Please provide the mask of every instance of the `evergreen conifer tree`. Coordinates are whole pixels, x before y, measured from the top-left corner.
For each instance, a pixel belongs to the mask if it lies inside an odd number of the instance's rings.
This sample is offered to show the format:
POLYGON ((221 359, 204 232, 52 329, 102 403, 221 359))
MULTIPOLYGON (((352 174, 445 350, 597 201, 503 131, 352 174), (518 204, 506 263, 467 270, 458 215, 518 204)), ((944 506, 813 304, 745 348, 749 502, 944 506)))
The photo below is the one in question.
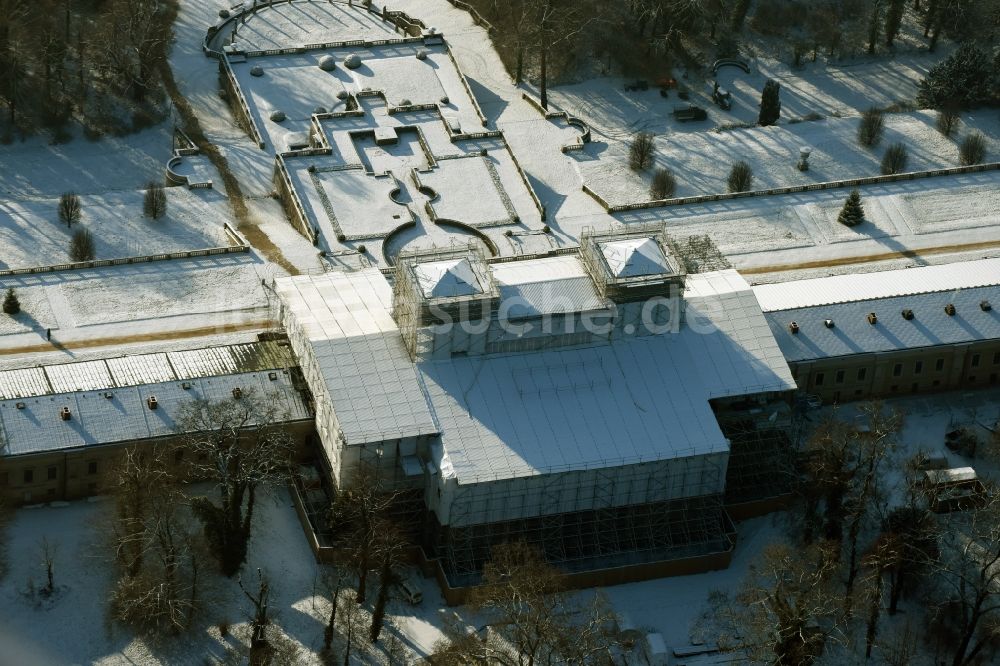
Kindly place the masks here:
POLYGON ((843 207, 838 217, 838 222, 846 226, 851 227, 856 226, 864 221, 864 211, 859 191, 855 188, 851 193, 845 202, 843 207))

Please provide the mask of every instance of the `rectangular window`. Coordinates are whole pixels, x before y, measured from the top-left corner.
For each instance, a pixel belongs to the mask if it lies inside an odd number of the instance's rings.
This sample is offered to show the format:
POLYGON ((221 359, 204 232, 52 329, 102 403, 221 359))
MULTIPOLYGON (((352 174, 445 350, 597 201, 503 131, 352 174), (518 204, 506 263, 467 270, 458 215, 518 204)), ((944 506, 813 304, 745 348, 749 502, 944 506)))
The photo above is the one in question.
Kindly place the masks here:
POLYGON ((971 364, 970 362, 971 367, 978 367, 980 363, 980 354, 976 353, 978 354, 974 354, 971 358, 971 364))
POLYGON ((940 358, 936 360, 935 365, 935 370, 939 372, 943 370, 944 368, 944 359, 940 358))
POLYGON ((914 367, 914 374, 921 374, 923 365, 923 361, 916 361, 914 367))
POLYGON ((815 375, 814 382, 814 386, 822 386, 824 381, 824 373, 818 373, 815 375))
POLYGON ((902 364, 898 363, 894 365, 892 374, 895 378, 896 377, 900 376, 902 371, 902 364))
POLYGON ((868 368, 860 368, 857 373, 857 379, 858 381, 862 381, 866 379, 867 369, 868 368))
POLYGON ((23 479, 24 483, 33 483, 33 469, 28 469, 23 471, 23 479))
POLYGON ((841 384, 844 382, 845 372, 844 370, 839 370, 836 372, 836 376, 835 380, 837 384, 841 384))
POLYGON ((89 461, 87 465, 87 471, 88 475, 93 475, 97 474, 98 465, 97 461, 89 461))
POLYGON ((993 358, 993 364, 996 365, 1000 364, 1000 352, 995 352, 993 358))
POLYGON ((57 466, 49 466, 47 469, 47 480, 55 480, 57 477, 57 466))

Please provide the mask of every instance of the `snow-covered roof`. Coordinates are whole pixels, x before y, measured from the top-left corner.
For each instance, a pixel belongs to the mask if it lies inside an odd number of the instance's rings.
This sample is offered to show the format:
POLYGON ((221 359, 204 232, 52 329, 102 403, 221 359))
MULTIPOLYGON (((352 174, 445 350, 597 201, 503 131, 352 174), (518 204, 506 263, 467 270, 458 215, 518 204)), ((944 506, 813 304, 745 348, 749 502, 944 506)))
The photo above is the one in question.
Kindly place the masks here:
MULTIPOLYGON (((734 270, 689 276, 683 324, 677 333, 626 337, 594 345, 507 354, 459 356, 413 363, 406 352, 399 329, 391 316, 392 292, 382 272, 373 268, 357 272, 283 278, 276 281, 291 338, 315 361, 302 361, 309 382, 313 364, 322 375, 322 385, 312 387, 318 401, 329 400, 348 445, 438 433, 449 461, 440 461, 442 469, 453 469, 461 482, 487 478, 509 478, 554 470, 580 469, 724 451, 728 448, 709 404, 710 399, 795 389, 791 374, 746 281, 734 270)), ((576 256, 499 263, 490 267, 501 290, 544 289, 547 275, 555 293, 576 294, 575 307, 603 307, 594 285, 576 256)), ((553 307, 547 295, 538 308, 553 307)))
POLYGON ((674 273, 658 243, 651 238, 635 238, 609 241, 601 243, 601 250, 611 270, 612 276, 618 278, 635 277, 674 273))
POLYGON ((508 318, 531 317, 549 314, 592 311, 605 308, 606 304, 598 295, 593 281, 577 255, 566 255, 527 261, 516 261, 492 265, 493 274, 498 286, 502 303, 508 318))
POLYGON ((219 401, 231 399, 234 387, 273 400, 283 422, 310 420, 312 416, 302 394, 294 387, 288 370, 268 372, 256 372, 132 386, 98 390, 86 390, 13 399, 0 400, 0 441, 6 442, 5 455, 17 455, 155 438, 176 434, 178 428, 177 417, 182 406, 196 399, 219 401), (146 399, 155 395, 158 408, 150 410, 146 399), (60 412, 69 407, 71 418, 63 421, 60 412))
POLYGON ((415 368, 405 348, 398 328, 391 315, 392 291, 380 269, 370 268, 363 271, 282 278, 276 281, 276 289, 284 304, 289 335, 295 343, 309 348, 310 358, 302 361, 316 367, 321 375, 322 384, 310 383, 317 400, 329 399, 346 442, 353 445, 436 433, 437 429, 419 383, 415 368))
POLYGON ((59 364, 4 371, 0 371, 0 400, 41 396, 51 394, 116 388, 171 381, 292 367, 298 364, 286 342, 267 341, 236 344, 191 350, 161 353, 141 354, 91 361, 59 364))
POLYGON ((790 372, 758 308, 750 288, 734 270, 688 277, 693 290, 686 302, 688 324, 675 334, 630 337, 589 347, 421 362, 420 372, 441 429, 443 448, 460 483, 641 462, 729 450, 708 401, 715 398, 794 389, 790 372))
POLYGON ((764 312, 796 309, 822 305, 872 300, 907 295, 958 290, 985 286, 1000 285, 1000 257, 963 262, 862 274, 852 274, 754 286, 754 292, 764 312))
POLYGON ((1000 303, 1000 286, 987 286, 823 305, 770 312, 765 315, 772 331, 788 361, 795 362, 822 358, 973 342, 990 339, 1000 339, 1000 315, 996 308, 1000 303), (876 313, 876 324, 869 324, 868 313, 876 313), (792 321, 796 322, 799 331, 792 333, 789 327, 792 321), (944 309, 949 305, 954 306, 954 315, 949 315, 944 309), (913 315, 909 320, 902 315, 908 309, 913 315), (984 311, 984 301, 990 304, 984 311), (832 327, 825 325, 829 319, 832 327))
POLYGON ((459 296, 468 296, 483 292, 482 287, 468 258, 464 257, 453 259, 419 263, 414 265, 413 270, 425 298, 447 298, 459 296))

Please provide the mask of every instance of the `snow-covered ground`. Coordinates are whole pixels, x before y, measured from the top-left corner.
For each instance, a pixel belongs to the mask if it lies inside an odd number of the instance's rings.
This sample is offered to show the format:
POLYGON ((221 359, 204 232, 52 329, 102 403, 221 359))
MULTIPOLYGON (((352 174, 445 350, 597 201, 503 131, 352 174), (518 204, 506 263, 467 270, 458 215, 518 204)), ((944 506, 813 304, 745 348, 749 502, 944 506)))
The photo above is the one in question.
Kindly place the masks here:
POLYGON ((172 155, 172 123, 168 121, 155 127, 120 137, 106 136, 97 141, 89 141, 78 135, 67 143, 49 144, 44 137, 33 137, 24 141, 0 146, 0 162, 11 167, 0 170, 0 199, 30 197, 52 197, 68 191, 74 191, 79 194, 102 193, 112 190, 133 190, 141 188, 150 180, 162 182, 165 165, 172 155))
MULTIPOLYGON (((59 666, 72 663, 91 663, 103 666, 150 666, 158 664, 203 664, 211 656, 220 658, 245 630, 249 603, 234 580, 216 576, 209 561, 203 566, 200 594, 203 606, 190 631, 177 639, 151 640, 135 635, 130 629, 106 622, 106 607, 114 574, 106 542, 101 541, 113 507, 110 501, 78 502, 56 506, 17 510, 5 534, 11 571, 0 583, 0 648, 2 664, 41 666, 59 666), (24 593, 32 580, 37 590, 44 582, 45 571, 37 553, 43 537, 56 547, 53 579, 58 592, 56 600, 38 608, 24 593), (222 638, 217 627, 220 622, 230 623, 230 636, 222 638)), ((320 663, 315 653, 321 648, 329 602, 319 594, 319 568, 311 553, 287 491, 281 490, 257 503, 255 531, 245 572, 253 572, 259 566, 272 580, 270 608, 275 625, 302 650, 298 663, 309 665, 320 663)), ((424 583, 424 603, 416 609, 399 600, 390 600, 388 617, 395 627, 386 630, 397 633, 411 649, 424 654, 441 635, 431 624, 443 601, 429 580, 424 583)), ((369 658, 353 663, 379 663, 369 658)))
MULTIPOLYGON (((102 501, 17 510, 5 534, 11 571, 0 583, 0 615, 6 619, 0 630, 0 647, 5 655, 26 655, 10 663, 53 664, 88 662, 106 665, 128 664, 137 665, 195 663, 206 655, 221 655, 226 645, 215 626, 226 619, 238 633, 245 622, 246 601, 234 581, 206 575, 205 607, 192 630, 180 639, 152 642, 105 622, 104 604, 113 573, 99 536, 111 503, 102 501), (22 594, 32 579, 38 587, 44 575, 37 552, 42 537, 57 545, 54 580, 63 593, 50 608, 35 608, 22 594)), ((584 600, 599 592, 609 601, 613 610, 638 629, 662 634, 668 646, 687 646, 693 637, 699 636, 711 591, 735 593, 765 546, 785 539, 791 523, 785 514, 777 513, 738 524, 739 539, 731 566, 727 570, 587 590, 577 593, 584 600)), ((286 492, 261 502, 246 572, 261 567, 273 580, 272 605, 276 625, 305 651, 299 663, 318 663, 312 654, 322 645, 323 622, 329 605, 316 592, 318 569, 286 492)), ((995 390, 893 399, 886 402, 903 410, 906 416, 899 446, 892 455, 891 469, 898 470, 905 460, 920 450, 945 453, 953 466, 974 465, 981 474, 997 474, 996 468, 979 460, 969 460, 943 449, 944 433, 955 423, 977 421, 991 425, 1000 415, 1000 392, 995 390)), ((447 609, 432 579, 422 580, 424 602, 414 607, 397 600, 390 602, 390 619, 398 635, 416 656, 426 656, 440 637, 441 614, 457 612, 472 625, 476 619, 463 608, 447 609)), ((837 417, 848 420, 858 418, 857 404, 837 407, 837 417)), ((834 410, 827 406, 809 415, 814 425, 834 410)))
POLYGON ((1000 160, 1000 118, 995 109, 982 109, 962 114, 962 128, 951 138, 945 137, 935 129, 936 112, 924 111, 886 115, 883 140, 870 150, 857 144, 858 117, 831 118, 815 121, 715 132, 686 132, 677 128, 672 120, 661 119, 659 126, 647 129, 657 134, 655 141, 656 156, 654 168, 640 174, 627 169, 630 136, 598 139, 572 155, 579 159, 581 176, 588 185, 613 205, 649 201, 649 181, 655 168, 669 168, 676 176, 678 197, 726 192, 726 181, 731 165, 740 160, 746 160, 754 170, 752 189, 763 189, 879 175, 881 159, 890 144, 903 143, 909 155, 905 171, 921 171, 960 166, 959 144, 967 132, 978 131, 987 139, 988 161, 1000 160), (800 171, 797 166, 801 147, 811 148, 809 171, 800 171))
MULTIPOLYGON (((224 196, 213 189, 189 190, 183 187, 167 188, 167 213, 157 220, 143 216, 143 190, 119 190, 81 196, 81 226, 91 232, 95 242, 95 259, 108 259, 228 246, 232 244, 223 229, 223 223, 229 219, 229 206, 224 196)), ((0 201, 0 269, 34 267, 69 262, 70 239, 78 227, 68 228, 58 220, 59 197, 0 201)))
POLYGON ((0 290, 15 289, 21 302, 21 314, 0 317, 0 356, 21 356, 20 365, 34 365, 43 357, 49 362, 75 360, 79 349, 106 347, 105 353, 122 353, 124 344, 203 338, 202 347, 217 343, 213 338, 241 330, 266 330, 273 325, 273 295, 261 282, 269 282, 278 268, 261 260, 254 252, 177 260, 0 278, 0 290), (47 340, 48 329, 53 337, 47 340))

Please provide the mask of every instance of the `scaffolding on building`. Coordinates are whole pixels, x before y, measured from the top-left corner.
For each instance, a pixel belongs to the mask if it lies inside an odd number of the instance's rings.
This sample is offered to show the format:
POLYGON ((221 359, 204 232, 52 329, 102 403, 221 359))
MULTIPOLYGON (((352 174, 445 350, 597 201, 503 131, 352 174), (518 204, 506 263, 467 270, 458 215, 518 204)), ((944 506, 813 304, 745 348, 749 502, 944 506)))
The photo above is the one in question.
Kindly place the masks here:
POLYGON ((577 512, 545 515, 540 517, 456 527, 432 525, 433 551, 441 560, 443 569, 452 587, 460 587, 478 584, 485 563, 490 559, 493 547, 503 543, 522 541, 539 549, 548 563, 566 573, 572 573, 663 562, 724 552, 732 550, 734 529, 719 494, 706 496, 577 512))
POLYGON ((461 248, 432 248, 401 253, 397 259, 393 278, 393 316, 399 328, 405 345, 412 359, 417 357, 417 332, 421 327, 466 320, 473 321, 490 318, 499 298, 499 289, 480 247, 471 244, 461 248), (445 261, 465 258, 474 272, 480 288, 473 294, 438 297, 430 297, 425 294, 416 271, 417 265, 445 261))
POLYGON ((801 419, 783 401, 769 405, 770 409, 716 411, 720 427, 730 443, 730 453, 726 479, 725 501, 728 506, 772 499, 789 495, 793 490, 796 477, 796 450, 801 419))
MULTIPOLYGON (((623 474, 620 467, 609 467, 598 470, 593 488, 577 488, 577 492, 593 493, 589 508, 576 511, 560 510, 566 499, 556 478, 543 486, 541 504, 531 516, 466 524, 462 510, 463 505, 484 503, 481 497, 464 503, 460 486, 448 525, 441 525, 431 513, 424 547, 439 558, 451 586, 477 585, 484 565, 489 559, 494 545, 520 540, 539 549, 548 563, 565 572, 572 573, 663 562, 730 551, 734 532, 721 492, 700 492, 706 489, 720 488, 724 457, 694 456, 663 461, 670 473, 663 473, 663 466, 645 466, 641 474, 623 474), (663 500, 625 504, 621 498, 635 494, 640 487, 649 497, 664 497, 681 492, 690 495, 663 500)), ((511 486, 497 485, 494 489, 505 497, 487 496, 485 503, 510 503, 511 486)), ((480 508, 477 514, 492 514, 492 507, 480 508)))
POLYGON ((602 297, 617 302, 642 300, 661 295, 669 296, 672 289, 683 291, 686 274, 684 267, 678 258, 678 246, 667 236, 663 222, 628 226, 624 229, 597 231, 589 227, 584 229, 580 237, 580 258, 602 297), (617 276, 609 265, 605 251, 606 244, 640 239, 653 241, 659 248, 666 263, 665 272, 652 274, 617 276))

